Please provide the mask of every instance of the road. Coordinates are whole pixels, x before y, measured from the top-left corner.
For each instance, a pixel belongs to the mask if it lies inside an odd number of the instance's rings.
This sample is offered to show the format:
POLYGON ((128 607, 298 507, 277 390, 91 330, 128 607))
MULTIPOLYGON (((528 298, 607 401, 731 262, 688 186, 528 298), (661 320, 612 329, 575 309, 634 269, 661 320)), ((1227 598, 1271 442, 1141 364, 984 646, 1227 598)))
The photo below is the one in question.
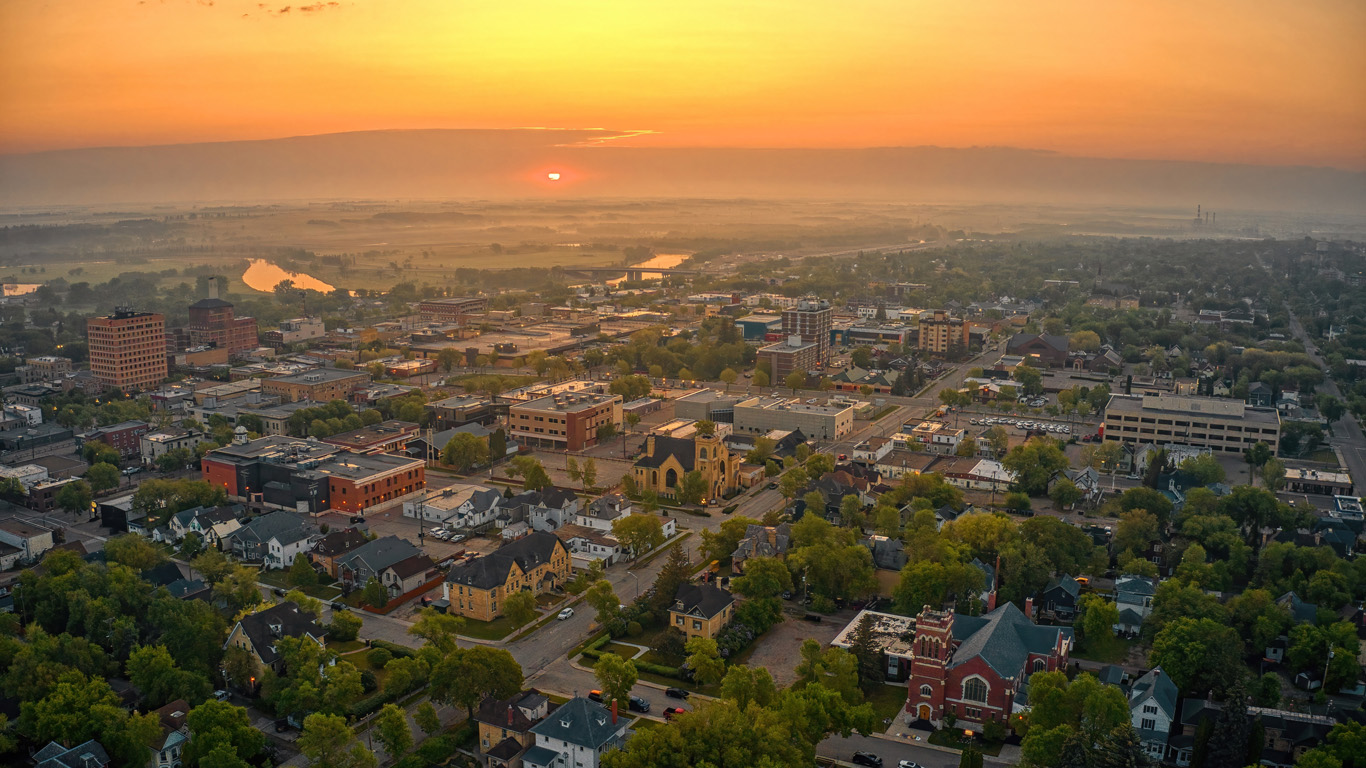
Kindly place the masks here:
MULTIPOLYGON (((1344 414, 1343 418, 1331 426, 1333 438, 1331 443, 1340 450, 1354 484, 1358 489, 1366 479, 1366 437, 1358 420, 1349 412, 1344 414)), ((1289 318, 1290 327, 1294 336, 1304 344, 1306 352, 1326 373, 1329 369, 1318 350, 1287 303, 1286 308, 1289 318)), ((1328 374, 1318 389, 1345 401, 1336 383, 1328 374)))

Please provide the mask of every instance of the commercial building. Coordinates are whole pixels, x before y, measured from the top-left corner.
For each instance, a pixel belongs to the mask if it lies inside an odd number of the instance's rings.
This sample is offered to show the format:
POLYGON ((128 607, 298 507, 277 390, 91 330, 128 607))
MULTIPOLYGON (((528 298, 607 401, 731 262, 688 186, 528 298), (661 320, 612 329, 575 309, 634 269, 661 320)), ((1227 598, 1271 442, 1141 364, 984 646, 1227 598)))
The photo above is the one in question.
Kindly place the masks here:
POLYGON ((833 324, 834 310, 827 300, 802 299, 794 306, 784 310, 782 316, 782 334, 787 337, 800 336, 803 342, 817 344, 816 357, 823 366, 829 359, 831 329, 833 324))
POLYGON ((357 453, 401 453, 419 433, 419 425, 412 422, 389 420, 359 429, 323 438, 323 442, 329 443, 357 453))
POLYGON ((674 399, 674 414, 676 418, 698 421, 708 420, 717 423, 734 423, 734 405, 743 398, 722 393, 712 389, 699 389, 674 399))
POLYGON ((268 331, 261 335, 262 341, 268 345, 278 349, 285 345, 298 343, 324 337, 326 332, 322 318, 312 317, 285 320, 281 321, 277 329, 268 331))
POLYGON ((491 554, 469 560, 452 568, 443 585, 443 598, 449 602, 448 612, 482 621, 490 621, 502 615, 507 596, 520 591, 529 591, 539 596, 568 580, 571 569, 570 553, 564 543, 552 533, 537 531, 502 546, 491 554))
POLYGON ((825 358, 822 346, 816 342, 804 340, 800 335, 791 335, 785 340, 762 347, 757 351, 756 360, 761 365, 767 362, 770 374, 770 382, 775 386, 782 385, 786 377, 795 371, 803 374, 820 368, 825 358))
POLYGON ((1171 395, 1130 395, 1114 394, 1106 405, 1103 429, 1105 438, 1130 443, 1173 443, 1232 453, 1240 453, 1258 442, 1266 442, 1274 454, 1278 448, 1281 424, 1278 412, 1274 409, 1252 407, 1240 401, 1218 398, 1171 395))
POLYGON ((1340 472, 1326 471, 1295 467, 1286 469, 1285 484, 1286 491, 1294 493, 1346 496, 1352 495, 1354 486, 1350 474, 1344 471, 1340 472))
POLYGON ((834 440, 852 432, 854 420, 854 407, 845 405, 830 405, 808 404, 797 398, 763 397, 753 397, 734 404, 734 429, 737 434, 765 434, 773 430, 797 430, 810 439, 834 440))
POLYGON ((162 456, 173 450, 180 449, 189 450, 192 456, 198 444, 210 441, 212 438, 197 430, 178 428, 153 431, 141 435, 139 439, 139 455, 143 464, 153 464, 162 456))
POLYGON ((421 302, 418 306, 418 310, 424 322, 432 322, 458 324, 462 322, 462 318, 467 315, 486 311, 488 307, 488 299, 481 297, 469 297, 465 298, 452 298, 428 299, 421 302))
POLYGON ((1007 354, 1021 357, 1033 367, 1059 368, 1065 365, 1068 357, 1069 345, 1068 337, 1059 335, 1017 333, 1007 341, 1007 354))
POLYGON ((338 399, 347 400, 352 391, 370 381, 370 374, 362 371, 321 368, 290 375, 262 380, 262 394, 276 396, 285 402, 295 402, 307 400, 322 403, 338 399))
POLYGON ((14 370, 19 376, 21 384, 29 384, 56 379, 66 375, 73 371, 72 361, 68 358, 55 356, 41 356, 27 359, 24 365, 19 366, 14 370))
POLYGON ((249 317, 235 317, 234 305, 220 298, 217 277, 209 277, 208 282, 208 297, 190 305, 188 331, 190 346, 205 345, 227 350, 228 355, 237 355, 254 349, 259 345, 256 319, 249 317))
POLYGON ((755 314, 739 318, 735 322, 736 327, 741 331, 745 341, 758 341, 767 339, 770 335, 777 336, 781 334, 783 321, 782 316, 775 314, 755 314))
POLYGON ((91 371, 102 386, 123 389, 151 389, 167 377, 168 368, 165 341, 165 317, 158 313, 138 312, 128 308, 118 308, 111 316, 90 318, 87 322, 87 333, 91 371))
POLYGON ((496 404, 487 398, 470 395, 460 395, 429 403, 424 406, 431 414, 433 419, 430 425, 433 429, 440 431, 473 423, 485 425, 493 424, 501 417, 507 415, 507 406, 496 404))
POLYGON ((135 420, 104 427, 99 427, 93 430, 87 435, 88 439, 103 442, 112 447, 118 452, 121 458, 130 458, 138 456, 140 452, 140 438, 150 430, 150 425, 142 421, 135 420))
POLYGON ((946 310, 935 310, 929 317, 922 316, 919 321, 917 348, 921 350, 940 355, 951 356, 967 351, 969 339, 969 326, 963 318, 951 316, 946 310))
POLYGON ((610 423, 616 430, 621 428, 623 399, 620 395, 587 393, 566 393, 553 395, 512 405, 509 409, 509 423, 512 436, 521 442, 560 450, 577 451, 598 442, 597 431, 601 427, 610 423))

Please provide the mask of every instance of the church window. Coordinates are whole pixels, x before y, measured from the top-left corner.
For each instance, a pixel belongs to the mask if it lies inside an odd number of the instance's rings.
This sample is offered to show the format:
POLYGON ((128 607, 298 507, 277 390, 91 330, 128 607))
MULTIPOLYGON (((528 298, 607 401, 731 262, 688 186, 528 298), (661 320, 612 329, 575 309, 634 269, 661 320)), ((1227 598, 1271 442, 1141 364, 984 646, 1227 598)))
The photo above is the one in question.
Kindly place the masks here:
POLYGON ((970 701, 985 702, 987 695, 987 687, 985 683, 982 679, 974 677, 967 680, 963 683, 963 698, 970 701))

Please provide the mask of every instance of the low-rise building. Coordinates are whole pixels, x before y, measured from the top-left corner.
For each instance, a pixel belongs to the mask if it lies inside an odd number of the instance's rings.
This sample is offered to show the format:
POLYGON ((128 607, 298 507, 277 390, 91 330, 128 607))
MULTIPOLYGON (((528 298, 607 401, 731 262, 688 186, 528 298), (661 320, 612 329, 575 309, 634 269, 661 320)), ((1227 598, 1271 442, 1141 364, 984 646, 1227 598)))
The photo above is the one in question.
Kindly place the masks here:
POLYGON ((1122 574, 1115 582, 1116 604, 1119 615, 1119 621, 1113 629, 1118 634, 1134 635, 1141 631, 1143 621, 1151 612, 1156 589, 1155 581, 1146 577, 1130 574, 1122 574))
POLYGON ((108 768, 112 762, 105 748, 97 741, 92 739, 69 748, 55 741, 50 742, 44 747, 33 754, 32 758, 35 768, 108 768))
POLYGON ((150 745, 153 754, 148 764, 149 768, 181 768, 183 750, 188 743, 190 734, 186 722, 190 708, 187 700, 179 699, 169 703, 153 712, 158 717, 160 731, 150 745))
POLYGON ((507 414, 507 405, 495 403, 487 398, 473 395, 460 395, 425 404, 424 408, 431 413, 433 418, 431 427, 438 431, 449 429, 473 423, 488 425, 496 423, 499 418, 507 414))
POLYGON ((564 583, 569 577, 571 565, 569 549, 552 533, 532 532, 523 537, 504 545, 491 554, 470 559, 452 568, 443 585, 443 598, 449 602, 449 612, 479 621, 490 621, 502 615, 506 597, 515 592, 526 590, 538 595, 564 583))
POLYGON ((606 752, 623 747, 627 734, 627 727, 624 719, 619 722, 617 714, 586 698, 575 697, 531 727, 531 731, 535 738, 535 745, 525 751, 522 756, 522 765, 526 768, 599 768, 602 757, 606 752))
POLYGON ((484 297, 453 297, 428 299, 419 303, 418 311, 424 322, 431 322, 447 324, 464 324, 468 315, 484 312, 488 309, 488 299, 484 297))
POLYGON ((796 372, 805 376, 808 372, 817 370, 822 366, 824 348, 817 341, 805 341, 797 334, 780 341, 760 348, 756 354, 757 362, 761 365, 767 363, 770 374, 770 381, 776 385, 781 385, 789 374, 796 372))
POLYGON ((388 420, 359 429, 322 438, 323 442, 335 445, 356 453, 400 453, 407 447, 408 443, 417 437, 419 432, 419 425, 415 423, 395 420, 388 420))
POLYGON ((302 611, 297 604, 291 601, 285 601, 244 617, 237 621, 224 644, 225 649, 235 647, 245 650, 254 655, 262 667, 269 667, 277 672, 282 672, 282 661, 276 649, 276 643, 284 637, 305 638, 317 643, 319 647, 325 647, 325 629, 316 623, 315 617, 302 611))
POLYGON ((385 589, 390 602, 435 584, 440 580, 443 574, 434 561, 428 555, 419 553, 403 559, 384 568, 378 575, 378 579, 385 589))
POLYGON ((504 499, 500 492, 492 488, 468 484, 455 484, 442 490, 439 495, 423 500, 408 501, 403 503, 403 513, 405 517, 419 518, 428 523, 463 529, 476 529, 493 524, 504 499))
POLYGON ((235 506, 197 507, 182 511, 172 515, 168 523, 168 528, 174 541, 182 541, 186 535, 192 533, 198 535, 205 546, 217 548, 242 526, 238 516, 241 512, 241 507, 235 506))
POLYGON ((1179 395, 1133 395, 1113 394, 1104 413, 1104 438, 1129 443, 1173 443, 1239 454, 1259 442, 1266 442, 1273 454, 1278 450, 1281 425, 1280 416, 1275 409, 1256 408, 1237 400, 1179 395))
POLYGON ((197 446, 202 443, 212 441, 201 431, 190 429, 168 429, 151 431, 141 435, 139 439, 139 454, 143 464, 155 464, 160 457, 180 448, 194 453, 197 446))
POLYGON ((738 479, 741 456, 730 451, 715 434, 709 436, 699 435, 687 438, 664 437, 652 434, 647 436, 644 452, 632 467, 633 476, 640 490, 652 490, 667 497, 676 497, 680 485, 688 474, 695 471, 701 475, 704 485, 704 500, 720 499, 734 492, 738 487, 738 479))
POLYGON ((1344 471, 1337 472, 1295 467, 1287 467, 1285 473, 1285 491, 1292 493, 1343 496, 1352 496, 1354 486, 1350 474, 1344 471))
POLYGON ((713 585, 688 583, 680 586, 669 610, 670 626, 684 633, 688 638, 697 637, 715 638, 734 615, 735 599, 729 592, 713 585))
POLYGON ((227 540, 234 556, 245 562, 260 563, 268 569, 289 567, 296 556, 311 549, 321 536, 317 527, 307 518, 293 512, 278 510, 252 519, 228 536, 227 540))
POLYGON ((405 559, 421 554, 421 550, 405 539, 390 535, 368 542, 342 555, 336 556, 334 561, 338 580, 353 588, 363 588, 371 578, 378 578, 386 568, 405 559))
POLYGON ((1165 761, 1170 757, 1168 746, 1173 723, 1177 720, 1178 688, 1159 666, 1135 680, 1129 692, 1129 704, 1132 725, 1146 754, 1155 761, 1165 761))
POLYGON ((54 542, 53 533, 51 529, 13 517, 0 519, 0 542, 16 548, 19 552, 18 558, 21 563, 36 563, 44 553, 53 548, 54 542))
POLYGON ((98 427, 87 434, 87 439, 103 442, 114 448, 119 454, 124 459, 140 456, 140 438, 149 432, 151 428, 147 422, 134 420, 104 427, 98 427))
POLYGON ((621 428, 623 398, 617 394, 581 393, 558 394, 514 404, 509 409, 509 426, 512 437, 526 444, 568 451, 578 451, 598 443, 598 430, 609 424, 615 431, 621 428))
POLYGON ((334 579, 338 577, 337 559, 366 544, 369 539, 358 528, 350 527, 337 531, 330 532, 316 541, 308 556, 312 564, 334 579))
POLYGON ((261 387, 263 394, 279 397, 284 402, 313 401, 319 403, 348 399, 351 391, 370 382, 370 373, 363 371, 328 368, 319 368, 290 375, 262 380, 261 387))
POLYGON ((568 549, 575 567, 586 568, 594 561, 600 561, 605 566, 609 566, 617 562, 628 553, 621 543, 613 536, 595 529, 568 523, 553 532, 565 545, 568 549))
POLYGON ((474 719, 478 724, 479 752, 488 759, 489 768, 515 768, 521 764, 522 754, 535 744, 535 735, 531 733, 531 728, 555 711, 559 707, 538 690, 530 689, 518 693, 509 699, 502 700, 489 696, 484 698, 475 713, 474 719))
POLYGON ((735 432, 743 434, 763 434, 777 429, 798 430, 810 439, 835 440, 843 437, 853 431, 854 407, 846 405, 821 405, 803 401, 797 398, 765 397, 753 397, 736 403, 734 407, 735 432))

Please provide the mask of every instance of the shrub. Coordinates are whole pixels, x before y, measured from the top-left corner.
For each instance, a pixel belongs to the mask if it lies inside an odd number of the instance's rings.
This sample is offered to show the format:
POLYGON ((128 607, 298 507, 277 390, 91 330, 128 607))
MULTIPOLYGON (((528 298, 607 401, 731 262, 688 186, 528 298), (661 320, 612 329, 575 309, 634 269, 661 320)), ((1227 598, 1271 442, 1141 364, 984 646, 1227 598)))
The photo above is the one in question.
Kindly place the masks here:
POLYGON ((388 651, 395 657, 412 657, 416 655, 416 650, 386 641, 377 639, 370 641, 371 648, 382 648, 388 651))
POLYGON ((369 670, 362 670, 360 673, 360 681, 362 685, 363 693, 368 694, 373 693, 378 687, 378 683, 374 674, 369 670))
POLYGON ((381 647, 375 647, 367 653, 367 660, 372 667, 379 669, 384 668, 394 656, 392 652, 385 648, 381 647))
POLYGON ((643 626, 637 621, 630 621, 627 625, 627 634, 631 637, 639 637, 643 632, 643 626))
POLYGON ((830 599, 822 595, 818 595, 812 599, 811 605, 811 609, 816 612, 826 614, 833 613, 836 609, 834 602, 830 599))

